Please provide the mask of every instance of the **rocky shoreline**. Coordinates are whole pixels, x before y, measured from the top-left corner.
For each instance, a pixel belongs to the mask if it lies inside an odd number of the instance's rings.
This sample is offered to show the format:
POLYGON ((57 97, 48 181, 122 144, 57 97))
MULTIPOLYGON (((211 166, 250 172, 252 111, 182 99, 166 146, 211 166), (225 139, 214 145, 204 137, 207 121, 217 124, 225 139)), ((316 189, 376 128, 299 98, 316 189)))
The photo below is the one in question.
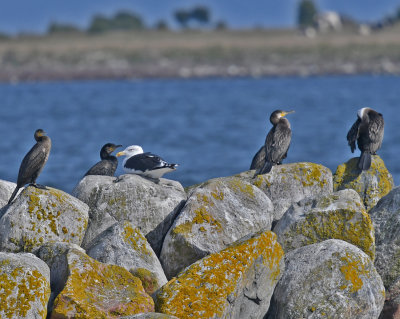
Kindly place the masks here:
POLYGON ((346 31, 334 33, 319 34, 314 38, 307 38, 297 30, 286 29, 278 30, 247 30, 201 31, 188 30, 183 32, 163 31, 120 32, 97 35, 71 34, 48 36, 26 36, 0 40, 0 82, 17 83, 23 81, 45 81, 68 80, 171 78, 237 77, 286 76, 292 75, 303 76, 341 74, 400 74, 399 27, 394 27, 363 36, 356 32, 346 31))
POLYGON ((400 251, 398 212, 400 205, 400 188, 394 186, 392 177, 379 157, 375 154, 369 171, 358 172, 353 158, 339 166, 335 174, 322 165, 311 163, 297 163, 275 166, 270 173, 253 178, 254 171, 243 172, 234 176, 217 178, 185 189, 177 182, 163 178, 158 184, 136 175, 123 175, 119 177, 87 176, 81 180, 70 195, 54 188, 40 189, 29 186, 22 190, 13 203, 5 205, 16 184, 0 180, 0 318, 260 318, 396 318, 400 312, 398 255, 400 251))

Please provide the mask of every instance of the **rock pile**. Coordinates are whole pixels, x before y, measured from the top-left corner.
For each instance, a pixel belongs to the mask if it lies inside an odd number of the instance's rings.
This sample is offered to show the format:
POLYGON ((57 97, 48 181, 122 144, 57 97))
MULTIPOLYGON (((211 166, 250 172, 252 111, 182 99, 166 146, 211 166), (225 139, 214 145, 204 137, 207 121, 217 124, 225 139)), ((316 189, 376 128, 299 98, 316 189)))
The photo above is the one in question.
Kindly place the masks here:
POLYGON ((379 156, 374 156, 371 171, 355 173, 352 160, 339 166, 334 176, 326 167, 311 163, 298 163, 275 166, 270 173, 253 178, 254 171, 248 171, 234 176, 214 179, 188 188, 186 192, 178 182, 162 179, 157 183, 136 175, 108 176, 86 176, 77 185, 72 196, 56 189, 38 189, 28 185, 10 206, 6 204, 15 184, 0 180, 0 318, 222 318, 379 318, 400 318, 400 231, 400 189, 393 187, 393 181, 379 156))

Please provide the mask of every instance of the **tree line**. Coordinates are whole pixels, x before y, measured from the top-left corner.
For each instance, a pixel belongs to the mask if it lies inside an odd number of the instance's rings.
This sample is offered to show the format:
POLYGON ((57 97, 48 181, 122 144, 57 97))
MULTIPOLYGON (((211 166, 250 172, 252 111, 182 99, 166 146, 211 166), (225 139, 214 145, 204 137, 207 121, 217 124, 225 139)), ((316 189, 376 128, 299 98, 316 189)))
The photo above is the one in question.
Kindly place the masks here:
MULTIPOLYGON (((50 23, 47 31, 49 34, 60 33, 85 32, 92 34, 97 34, 112 31, 121 30, 119 31, 138 30, 149 29, 144 20, 139 14, 129 11, 123 10, 116 13, 112 16, 107 16, 99 14, 95 15, 91 20, 88 27, 86 29, 82 29, 72 24, 55 22, 50 23)), ((209 8, 204 6, 196 6, 189 9, 179 9, 174 12, 173 16, 176 22, 182 29, 193 28, 213 27, 217 29, 222 29, 227 28, 227 24, 223 21, 212 22, 211 17, 211 12, 209 8)), ((160 30, 165 30, 169 29, 168 23, 164 20, 159 20, 152 28, 160 30)))

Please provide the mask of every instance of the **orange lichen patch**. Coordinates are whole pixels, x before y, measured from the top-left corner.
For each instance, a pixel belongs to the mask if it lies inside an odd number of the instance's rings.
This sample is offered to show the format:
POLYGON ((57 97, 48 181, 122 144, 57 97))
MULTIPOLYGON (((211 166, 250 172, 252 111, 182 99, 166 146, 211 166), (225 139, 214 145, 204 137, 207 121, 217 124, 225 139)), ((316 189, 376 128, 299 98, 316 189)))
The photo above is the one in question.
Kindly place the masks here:
POLYGON ((50 284, 48 281, 39 271, 21 267, 16 267, 9 274, 4 271, 9 267, 0 268, 0 318, 9 319, 24 317, 32 315, 45 319, 47 314, 47 304, 50 294, 50 284), (32 309, 34 303, 39 308, 32 309))
POLYGON ((69 263, 69 269, 70 275, 63 290, 55 300, 52 316, 59 318, 107 318, 112 319, 144 312, 149 312, 154 311, 154 304, 152 298, 145 293, 141 281, 123 268, 115 265, 107 265, 96 261, 78 250, 71 250, 67 256, 69 263))
POLYGON ((365 268, 365 264, 369 261, 365 261, 361 258, 356 260, 352 255, 346 254, 346 256, 341 258, 341 260, 344 264, 339 268, 343 274, 345 278, 349 283, 347 285, 343 285, 342 288, 343 290, 348 288, 351 293, 357 292, 363 286, 363 282, 362 277, 370 278, 370 272, 365 268))
POLYGON ((236 295, 242 292, 236 290, 246 273, 254 263, 256 259, 262 259, 262 263, 269 271, 269 278, 271 285, 279 279, 280 273, 280 266, 283 256, 283 250, 277 242, 275 233, 267 231, 245 241, 240 241, 218 253, 210 255, 197 262, 182 272, 175 278, 165 285, 157 296, 157 311, 176 316, 180 318, 209 318, 222 317, 227 306, 227 299, 230 294, 236 295))

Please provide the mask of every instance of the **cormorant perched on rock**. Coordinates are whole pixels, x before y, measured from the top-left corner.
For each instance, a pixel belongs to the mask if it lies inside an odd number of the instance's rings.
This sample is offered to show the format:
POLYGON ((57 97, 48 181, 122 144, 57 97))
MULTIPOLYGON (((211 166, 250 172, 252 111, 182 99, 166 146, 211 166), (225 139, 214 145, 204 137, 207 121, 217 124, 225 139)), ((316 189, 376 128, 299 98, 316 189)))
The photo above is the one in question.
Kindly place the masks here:
POLYGON ((51 140, 42 129, 37 129, 34 134, 34 137, 37 142, 25 156, 20 166, 18 175, 17 184, 15 189, 8 202, 10 204, 18 192, 18 190, 26 184, 30 183, 32 185, 39 188, 45 188, 44 186, 36 184, 36 181, 48 159, 50 153, 51 147, 51 140))
POLYGON ((265 141, 265 145, 258 151, 254 157, 251 165, 251 169, 257 169, 255 175, 269 173, 273 165, 279 165, 287 155, 291 140, 291 128, 290 123, 284 116, 295 111, 289 111, 275 110, 270 117, 270 121, 273 125, 272 129, 268 133, 265 141))
POLYGON ((116 145, 111 143, 107 143, 101 148, 100 155, 101 161, 97 163, 89 169, 85 175, 85 176, 90 175, 97 175, 114 176, 114 174, 117 168, 118 164, 118 159, 110 154, 117 148, 122 147, 122 145, 116 145))
POLYGON ((144 153, 142 147, 137 145, 133 145, 128 147, 123 151, 116 154, 116 156, 126 156, 123 162, 123 168, 126 173, 142 175, 148 177, 155 179, 159 179, 166 173, 176 170, 178 164, 170 164, 165 161, 157 155, 148 152, 144 153))
POLYGON ((384 134, 384 120, 382 114, 370 108, 363 108, 357 111, 357 119, 350 129, 347 135, 347 140, 352 152, 354 152, 356 145, 356 141, 361 153, 358 163, 358 168, 361 170, 368 170, 371 165, 371 155, 376 155, 376 151, 381 147, 384 134))

